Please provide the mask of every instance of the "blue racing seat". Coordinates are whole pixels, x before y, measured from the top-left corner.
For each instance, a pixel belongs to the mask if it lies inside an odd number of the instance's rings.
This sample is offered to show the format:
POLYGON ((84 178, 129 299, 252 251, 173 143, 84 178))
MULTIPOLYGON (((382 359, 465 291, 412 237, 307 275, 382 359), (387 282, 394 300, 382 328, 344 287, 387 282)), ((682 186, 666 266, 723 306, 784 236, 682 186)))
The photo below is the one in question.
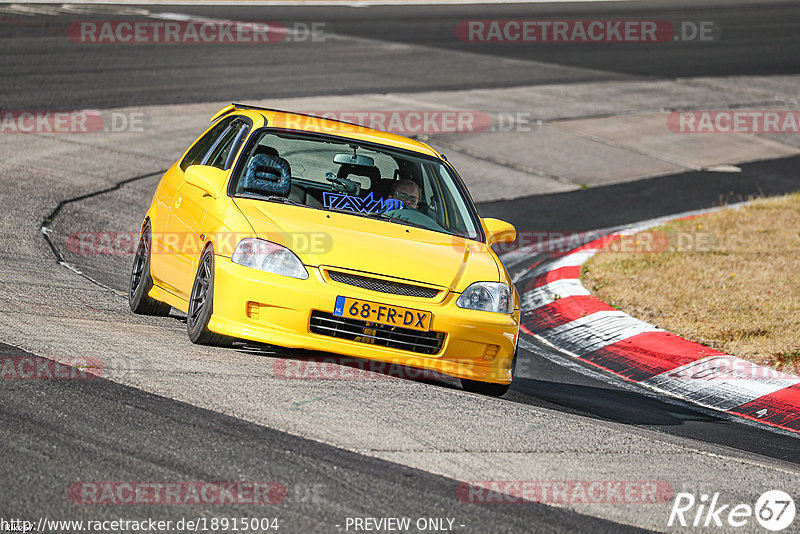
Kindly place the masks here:
POLYGON ((288 196, 291 188, 291 169, 288 161, 276 155, 260 153, 254 156, 247 168, 241 182, 243 190, 267 195, 288 196))

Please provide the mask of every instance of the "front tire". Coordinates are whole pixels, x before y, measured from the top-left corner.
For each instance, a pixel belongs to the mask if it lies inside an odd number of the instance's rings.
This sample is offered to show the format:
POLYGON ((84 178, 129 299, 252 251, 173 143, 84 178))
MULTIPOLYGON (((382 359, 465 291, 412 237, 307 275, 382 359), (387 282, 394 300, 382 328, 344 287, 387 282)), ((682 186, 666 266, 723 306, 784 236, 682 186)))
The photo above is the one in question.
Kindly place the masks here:
POLYGON ((201 345, 224 346, 231 345, 231 338, 212 332, 208 328, 208 324, 213 312, 214 280, 214 254, 213 249, 210 245, 204 251, 199 263, 190 298, 187 319, 187 331, 189 339, 194 343, 201 345))
POLYGON ((134 258, 131 274, 129 293, 129 304, 132 311, 138 314, 158 316, 167 316, 170 312, 171 306, 151 298, 148 294, 153 286, 153 282, 150 269, 151 263, 151 233, 150 224, 148 220, 143 228, 134 258))
POLYGON ((463 389, 469 392, 489 396, 499 397, 505 394, 510 387, 510 384, 504 384, 485 382, 461 378, 461 382, 463 389))
MULTIPOLYGON (((504 395, 509 389, 511 384, 502 384, 478 381, 462 378, 460 379, 463 389, 469 392, 483 395, 499 397, 504 395)), ((515 353, 512 362, 512 380, 516 369, 517 357, 518 349, 515 349, 515 353)))

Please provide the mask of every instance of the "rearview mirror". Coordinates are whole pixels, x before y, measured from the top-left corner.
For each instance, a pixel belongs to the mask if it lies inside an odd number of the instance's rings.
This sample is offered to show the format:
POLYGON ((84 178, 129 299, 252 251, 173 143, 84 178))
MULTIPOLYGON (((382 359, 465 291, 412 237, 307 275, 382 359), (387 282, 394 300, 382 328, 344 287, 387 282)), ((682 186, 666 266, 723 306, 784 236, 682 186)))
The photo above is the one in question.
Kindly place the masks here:
POLYGON ((225 183, 227 172, 215 167, 203 165, 192 165, 185 170, 185 182, 200 189, 215 199, 219 198, 225 183))
POLYGON ((482 220, 487 232, 487 240, 489 245, 508 243, 512 243, 516 238, 516 231, 513 225, 502 220, 491 218, 483 218, 482 220))
POLYGON ((345 153, 340 153, 335 155, 333 161, 338 164, 345 164, 368 167, 374 166, 374 159, 368 156, 345 153))

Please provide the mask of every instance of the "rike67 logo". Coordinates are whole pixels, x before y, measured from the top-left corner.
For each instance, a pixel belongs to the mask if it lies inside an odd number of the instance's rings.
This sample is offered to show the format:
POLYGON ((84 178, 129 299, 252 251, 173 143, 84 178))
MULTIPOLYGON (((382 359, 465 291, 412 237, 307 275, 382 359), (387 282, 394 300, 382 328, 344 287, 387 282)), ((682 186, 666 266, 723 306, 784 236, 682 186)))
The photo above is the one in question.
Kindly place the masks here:
POLYGON ((677 493, 667 524, 668 527, 744 527, 743 531, 753 532, 754 527, 753 518, 765 529, 776 532, 784 530, 793 523, 796 513, 795 503, 790 495, 781 490, 771 490, 760 495, 753 506, 745 503, 735 504, 722 504, 718 491, 712 495, 702 494, 699 499, 690 493, 677 493))

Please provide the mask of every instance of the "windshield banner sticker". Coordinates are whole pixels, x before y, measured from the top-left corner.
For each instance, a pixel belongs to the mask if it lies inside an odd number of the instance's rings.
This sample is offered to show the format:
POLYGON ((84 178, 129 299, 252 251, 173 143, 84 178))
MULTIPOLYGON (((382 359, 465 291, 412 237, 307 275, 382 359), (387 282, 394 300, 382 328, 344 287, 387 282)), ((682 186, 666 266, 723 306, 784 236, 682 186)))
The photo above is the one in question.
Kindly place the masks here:
POLYGON ((323 192, 323 205, 327 208, 343 209, 363 213, 381 213, 390 210, 400 209, 405 205, 401 201, 394 199, 375 199, 372 192, 363 198, 337 193, 323 192))

